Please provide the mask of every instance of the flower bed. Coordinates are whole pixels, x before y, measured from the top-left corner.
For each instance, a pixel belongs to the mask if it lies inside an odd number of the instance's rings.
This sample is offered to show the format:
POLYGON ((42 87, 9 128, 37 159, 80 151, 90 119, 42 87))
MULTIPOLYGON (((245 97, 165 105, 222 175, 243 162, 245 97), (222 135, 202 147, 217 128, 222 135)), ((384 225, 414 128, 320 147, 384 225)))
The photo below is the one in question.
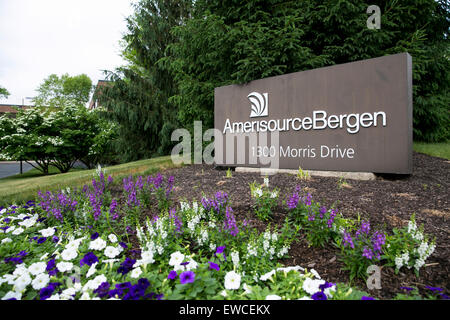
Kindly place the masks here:
MULTIPOLYGON (((338 245, 342 251, 342 258, 348 268, 364 269, 375 260, 394 264, 398 267, 419 267, 432 251, 433 242, 428 242, 425 235, 419 236, 417 226, 401 231, 391 236, 379 231, 372 233, 367 222, 361 225, 343 217, 334 209, 328 209, 315 202, 298 187, 285 204, 290 213, 280 228, 267 224, 265 231, 259 231, 245 220, 237 219, 227 193, 219 191, 209 198, 203 194, 201 201, 189 200, 174 202, 173 194, 176 183, 172 176, 165 179, 161 175, 123 179, 119 189, 110 176, 106 178, 104 171, 99 170, 91 185, 78 190, 65 190, 55 193, 39 193, 36 200, 0 209, 0 257, 0 299, 14 299, 66 300, 79 299, 169 300, 186 299, 255 299, 311 299, 315 300, 370 299, 369 294, 343 283, 329 283, 313 269, 302 266, 284 266, 278 261, 289 257, 289 248, 301 233, 308 235, 308 241, 314 246, 338 245), (403 258, 406 253, 421 263, 407 261, 403 258), (150 216, 141 214, 151 209, 158 214, 150 216)), ((256 216, 265 221, 271 218, 272 199, 278 199, 279 191, 269 190, 269 180, 260 189, 253 183, 252 190, 255 198, 268 197, 254 203, 256 216)), ((446 298, 445 294, 436 290, 428 298, 446 298)), ((415 296, 413 292, 400 298, 415 296)), ((362 275, 356 271, 354 277, 362 275)))

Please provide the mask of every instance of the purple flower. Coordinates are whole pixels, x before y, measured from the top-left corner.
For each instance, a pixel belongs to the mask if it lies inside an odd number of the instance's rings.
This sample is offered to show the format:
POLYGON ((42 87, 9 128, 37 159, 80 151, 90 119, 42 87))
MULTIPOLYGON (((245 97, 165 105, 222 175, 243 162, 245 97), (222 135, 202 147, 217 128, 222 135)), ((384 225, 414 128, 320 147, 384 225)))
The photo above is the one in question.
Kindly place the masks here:
POLYGON ((45 243, 44 242, 48 239, 46 237, 42 237, 38 239, 37 242, 39 244, 45 243))
POLYGON ((362 296, 361 300, 376 300, 374 298, 366 296, 362 296))
POLYGON ((168 276, 168 279, 171 280, 175 280, 177 277, 178 276, 176 271, 171 271, 168 276))
POLYGON ((115 288, 118 289, 128 289, 132 287, 132 286, 131 282, 125 282, 123 283, 119 283, 115 285, 115 288))
POLYGON ((239 233, 239 229, 238 229, 234 214, 232 213, 233 211, 231 207, 227 207, 226 210, 226 218, 224 222, 224 229, 228 231, 230 235, 235 236, 239 233))
POLYGON ((54 291, 55 291, 55 287, 48 285, 50 286, 45 287, 40 290, 39 295, 40 300, 46 300, 51 297, 54 291))
POLYGON ((326 282, 323 284, 319 285, 319 289, 323 292, 325 289, 330 288, 336 285, 333 283, 326 282))
POLYGON ((327 208, 323 206, 324 207, 321 207, 319 211, 320 215, 321 220, 322 219, 324 215, 327 211, 327 208))
POLYGON ((193 283, 195 279, 195 273, 191 271, 186 271, 180 274, 180 283, 182 284, 193 283))
POLYGON ((435 292, 442 292, 443 290, 442 288, 438 287, 425 286, 425 288, 426 288, 434 293, 435 292))
POLYGON ((373 256, 373 254, 372 250, 366 247, 364 247, 362 256, 368 258, 366 259, 372 260, 373 256))
POLYGON ((126 273, 130 272, 134 265, 136 261, 136 260, 130 258, 126 258, 126 259, 120 266, 117 271, 117 272, 122 274, 123 275, 128 274, 126 273))
POLYGON ((312 299, 315 300, 327 300, 327 298, 326 294, 321 291, 320 291, 316 293, 311 296, 312 299))
POLYGON ((412 288, 410 287, 400 287, 401 290, 404 290, 409 292, 415 289, 412 288))
POLYGON ((209 269, 211 270, 215 270, 219 271, 220 270, 220 266, 217 264, 213 262, 208 262, 209 264, 209 269))
POLYGON ((119 242, 119 244, 123 249, 127 249, 128 248, 127 244, 123 242, 119 242))
POLYGON ((94 253, 90 252, 86 254, 80 262, 80 266, 86 265, 91 266, 95 263, 100 261, 99 260, 98 258, 94 253))
POLYGON ((91 236, 91 240, 95 240, 99 237, 99 233, 97 232, 93 233, 91 236))
POLYGON ((296 193, 293 193, 289 199, 288 198, 287 205, 289 210, 293 210, 293 209, 297 208, 298 203, 300 198, 298 192, 294 192, 296 193))
POLYGON ((352 249, 356 248, 354 246, 353 240, 350 234, 346 232, 345 231, 343 239, 344 241, 344 246, 345 248, 348 244, 352 249))
POLYGON ((52 242, 57 243, 58 243, 59 239, 59 237, 55 236, 52 237, 52 242))
POLYGON ((150 281, 149 283, 148 279, 142 278, 138 280, 138 285, 137 283, 138 288, 144 291, 150 286, 150 281))
POLYGON ((93 293, 97 294, 98 297, 103 298, 107 296, 109 292, 110 286, 111 285, 107 282, 103 282, 98 288, 93 291, 93 293))

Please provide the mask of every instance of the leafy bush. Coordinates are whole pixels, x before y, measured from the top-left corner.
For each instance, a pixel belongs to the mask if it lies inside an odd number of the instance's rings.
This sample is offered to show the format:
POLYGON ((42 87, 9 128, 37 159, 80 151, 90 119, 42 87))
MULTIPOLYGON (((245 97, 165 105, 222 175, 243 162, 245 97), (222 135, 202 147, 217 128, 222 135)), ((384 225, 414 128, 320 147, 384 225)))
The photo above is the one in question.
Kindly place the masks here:
POLYGON ((341 259, 345 266, 345 270, 350 271, 350 279, 357 277, 364 279, 367 279, 367 268, 371 265, 373 265, 380 261, 382 257, 381 255, 386 244, 386 234, 380 231, 372 231, 369 221, 363 221, 355 232, 343 230, 341 234, 342 237, 336 239, 336 244, 341 250, 341 259))
POLYGON ((338 234, 337 230, 344 220, 335 209, 328 210, 327 208, 313 201, 311 194, 302 195, 301 189, 298 185, 295 190, 286 202, 287 207, 289 211, 289 218, 293 223, 302 227, 305 231, 308 242, 313 246, 325 246, 330 240, 334 240, 338 234))
POLYGON ((251 195, 255 202, 254 209, 257 216, 261 221, 266 221, 272 218, 273 214, 272 210, 276 207, 278 200, 279 194, 279 190, 275 188, 276 189, 270 190, 269 187, 269 178, 264 178, 264 185, 259 185, 254 181, 250 186, 251 195))
POLYGON ((406 267, 409 269, 414 268, 415 274, 419 275, 420 268, 424 265, 426 260, 435 250, 435 241, 430 239, 423 231, 423 226, 418 228, 415 221, 415 216, 412 215, 407 227, 399 228, 401 229, 393 228, 393 235, 388 237, 385 252, 385 256, 388 266, 395 267, 395 271, 397 274, 402 267, 406 267))

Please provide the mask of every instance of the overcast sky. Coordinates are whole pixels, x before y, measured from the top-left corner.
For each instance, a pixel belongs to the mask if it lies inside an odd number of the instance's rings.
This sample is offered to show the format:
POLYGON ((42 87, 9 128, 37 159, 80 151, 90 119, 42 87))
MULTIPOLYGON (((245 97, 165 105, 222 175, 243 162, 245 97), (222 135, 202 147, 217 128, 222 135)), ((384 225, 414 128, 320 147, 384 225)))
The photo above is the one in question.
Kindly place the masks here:
MULTIPOLYGON (((84 73, 90 77, 95 85, 103 76, 101 70, 112 70, 125 63, 120 56, 120 50, 119 41, 126 28, 125 18, 132 13, 131 0, 0 0, 0 86, 5 87, 12 95, 7 99, 0 99, 0 104, 22 104, 22 98, 35 97, 37 86, 52 73, 60 75, 66 73, 73 76, 84 73)), ((30 100, 25 100, 25 104, 30 104, 30 100)))

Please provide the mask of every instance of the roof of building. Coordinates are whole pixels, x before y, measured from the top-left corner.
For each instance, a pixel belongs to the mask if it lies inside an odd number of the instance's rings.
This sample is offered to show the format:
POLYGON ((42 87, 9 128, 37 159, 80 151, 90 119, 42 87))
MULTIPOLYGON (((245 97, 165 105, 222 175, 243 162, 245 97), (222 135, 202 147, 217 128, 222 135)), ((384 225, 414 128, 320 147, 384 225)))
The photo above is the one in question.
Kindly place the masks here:
POLYGON ((18 111, 18 109, 23 109, 32 108, 33 106, 14 105, 8 104, 0 104, 0 113, 17 113, 18 111))

